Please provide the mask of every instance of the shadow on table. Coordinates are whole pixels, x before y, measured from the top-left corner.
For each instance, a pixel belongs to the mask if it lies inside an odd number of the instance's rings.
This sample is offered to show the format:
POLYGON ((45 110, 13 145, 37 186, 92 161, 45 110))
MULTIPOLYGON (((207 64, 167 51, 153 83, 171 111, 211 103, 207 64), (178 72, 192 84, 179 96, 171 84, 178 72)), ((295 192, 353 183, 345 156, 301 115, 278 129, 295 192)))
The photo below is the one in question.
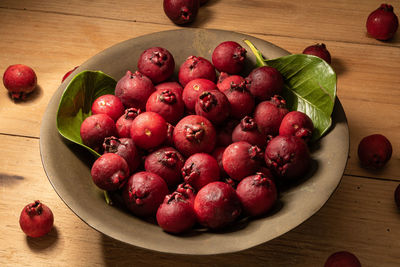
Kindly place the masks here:
POLYGON ((58 241, 58 232, 57 227, 53 226, 52 230, 47 234, 41 237, 34 238, 27 236, 26 237, 26 241, 30 249, 35 252, 39 252, 50 248, 56 245, 58 241))

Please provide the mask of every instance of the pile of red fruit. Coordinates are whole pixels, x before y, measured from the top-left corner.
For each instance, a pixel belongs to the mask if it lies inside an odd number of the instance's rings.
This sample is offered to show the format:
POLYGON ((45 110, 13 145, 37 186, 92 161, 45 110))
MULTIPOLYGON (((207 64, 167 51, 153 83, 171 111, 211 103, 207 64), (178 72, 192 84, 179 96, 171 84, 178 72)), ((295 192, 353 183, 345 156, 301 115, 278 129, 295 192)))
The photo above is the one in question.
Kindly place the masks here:
POLYGON ((99 188, 120 194, 127 209, 135 215, 143 218, 156 217, 158 223, 166 232, 181 233, 189 230, 197 223, 210 229, 220 229, 233 223, 241 217, 255 217, 264 216, 272 209, 278 198, 276 182, 290 183, 304 176, 309 168, 311 159, 307 144, 313 133, 313 123, 306 114, 296 111, 289 112, 282 97, 283 79, 280 73, 272 67, 260 67, 253 70, 247 77, 241 76, 247 51, 236 42, 226 41, 217 46, 212 55, 212 62, 202 57, 191 55, 180 65, 178 78, 179 82, 171 81, 175 66, 174 58, 169 51, 160 47, 152 47, 142 53, 137 63, 138 70, 134 72, 128 71, 117 83, 114 95, 104 95, 95 100, 92 106, 92 115, 83 121, 80 132, 83 143, 102 154, 94 163, 91 170, 93 181, 99 188))

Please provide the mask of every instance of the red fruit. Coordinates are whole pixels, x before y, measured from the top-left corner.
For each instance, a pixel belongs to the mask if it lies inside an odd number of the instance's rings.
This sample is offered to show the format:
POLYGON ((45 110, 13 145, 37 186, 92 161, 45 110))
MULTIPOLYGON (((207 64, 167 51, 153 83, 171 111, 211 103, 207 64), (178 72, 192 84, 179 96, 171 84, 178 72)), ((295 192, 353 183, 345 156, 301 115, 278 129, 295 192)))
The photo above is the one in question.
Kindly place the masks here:
POLYGON ((62 83, 67 77, 69 77, 70 74, 80 66, 77 66, 75 67, 66 73, 65 74, 62 79, 62 83))
POLYGON ((273 67, 263 66, 264 67, 259 67, 251 71, 251 73, 246 77, 246 81, 249 85, 248 87, 251 94, 256 98, 262 101, 268 100, 275 95, 280 95, 282 92, 284 84, 283 78, 279 71, 273 67))
POLYGON ((157 210, 160 204, 164 201, 164 197, 169 193, 167 185, 163 179, 156 174, 149 172, 137 172, 129 178, 124 188, 122 195, 124 202, 127 208, 135 215, 142 217, 148 217, 156 215, 157 210))
POLYGON ((154 112, 145 112, 139 114, 133 121, 131 127, 131 137, 137 146, 143 149, 147 149, 154 148, 158 146, 164 142, 167 136, 167 126, 166 122, 164 118, 158 114, 154 112))
POLYGON ((220 172, 220 176, 222 177, 226 177, 227 175, 224 169, 223 170, 222 160, 223 154, 226 148, 227 147, 216 147, 213 152, 212 155, 216 160, 218 164, 220 172))
POLYGON ((174 93, 178 93, 182 95, 183 89, 183 88, 179 83, 175 82, 164 82, 155 86, 155 89, 158 90, 170 90, 174 92, 174 93))
POLYGON ((185 232, 191 229, 196 222, 196 218, 193 206, 182 194, 177 192, 173 192, 172 194, 166 196, 163 202, 158 209, 156 215, 157 222, 162 229, 167 232, 177 234, 185 232))
POLYGON ((211 182, 218 181, 220 177, 219 166, 215 158, 208 154, 204 153, 196 153, 189 157, 186 161, 182 169, 182 175, 185 182, 189 184, 198 192, 202 187, 211 182))
POLYGON ((353 254, 349 252, 345 251, 338 251, 340 252, 336 252, 329 256, 324 265, 324 267, 361 267, 361 264, 357 257, 353 254))
POLYGON ((37 77, 33 69, 28 66, 21 64, 16 64, 14 65, 10 65, 6 70, 3 75, 3 83, 5 87, 8 91, 12 98, 17 100, 21 99, 24 100, 28 94, 32 92, 36 88, 37 84, 37 77))
POLYGON ((230 104, 227 98, 224 93, 223 93, 218 90, 214 90, 210 91, 206 91, 200 94, 196 102, 195 106, 195 110, 196 114, 204 117, 211 121, 215 125, 220 124, 228 118, 230 114, 230 104))
POLYGON ((124 185, 126 181, 129 176, 129 168, 127 163, 124 158, 116 154, 112 153, 106 153, 97 159, 92 166, 91 171, 91 175, 94 183, 101 189, 108 191, 114 191, 120 189, 124 185))
POLYGON ((214 90, 217 88, 216 87, 215 83, 209 80, 200 78, 201 79, 195 79, 188 82, 183 91, 182 98, 185 104, 186 109, 190 112, 194 112, 195 110, 195 104, 198 98, 203 92, 208 91, 214 90))
POLYGON ((229 75, 225 73, 221 73, 217 85, 218 89, 222 92, 224 92, 227 90, 231 89, 232 85, 238 85, 243 84, 247 86, 245 78, 239 75, 233 75, 229 76, 229 75))
POLYGON ((138 168, 141 163, 141 155, 131 138, 121 138, 119 139, 115 137, 106 137, 103 144, 104 153, 114 153, 124 158, 128 165, 131 174, 138 168))
POLYGON ((184 109, 185 107, 184 103, 182 99, 182 95, 173 91, 173 90, 166 89, 164 90, 158 90, 152 93, 148 99, 146 105, 146 111, 150 111, 155 112, 162 116, 167 122, 174 124, 181 118, 184 113, 184 109))
POLYGON ((395 202, 399 210, 400 210, 400 184, 399 184, 396 189, 394 195, 395 202))
POLYGON ((166 139, 164 143, 165 146, 174 146, 173 136, 174 126, 169 123, 167 123, 167 135, 166 139))
POLYGON ((115 121, 119 119, 124 113, 124 107, 120 99, 114 95, 108 94, 101 96, 94 100, 94 101, 91 108, 92 114, 105 114, 109 116, 115 121))
POLYGON ((226 148, 223 154, 222 161, 223 167, 227 174, 233 179, 239 181, 248 176, 252 175, 257 172, 261 164, 262 160, 262 152, 259 147, 250 145, 250 143, 243 141, 233 143, 226 148))
POLYGON ((305 113, 298 111, 291 111, 285 115, 285 116, 282 120, 279 130, 279 135, 293 135, 303 139, 306 143, 311 139, 314 127, 312 121, 305 113))
POLYGON ((145 170, 156 174, 163 178, 167 184, 170 189, 183 181, 181 174, 181 170, 184 165, 185 160, 181 154, 177 150, 172 147, 165 147, 157 150, 148 155, 145 160, 145 170))
POLYGON ((229 120, 224 124, 218 127, 217 130, 217 146, 221 146, 225 147, 231 144, 232 142, 232 134, 234 129, 239 122, 240 121, 234 120, 229 120))
POLYGON ((282 178, 287 181, 295 180, 301 177, 306 174, 309 169, 311 163, 311 159, 309 151, 306 143, 301 139, 295 136, 277 136, 272 139, 268 144, 265 151, 265 161, 268 168, 276 175, 282 178))
POLYGON ((215 147, 216 139, 216 133, 214 128, 211 122, 205 118, 201 116, 195 115, 189 115, 180 120, 175 127, 173 134, 173 138, 175 146, 183 155, 188 156, 193 154, 202 152, 207 153, 211 153, 215 147))
POLYGON ((190 184, 186 183, 183 183, 179 184, 176 190, 176 192, 178 192, 182 194, 192 205, 193 207, 195 196, 196 196, 196 192, 195 190, 190 184))
POLYGON ((140 109, 133 108, 130 108, 126 109, 124 114, 116 121, 116 126, 117 132, 119 137, 123 138, 124 137, 130 137, 130 135, 131 125, 134 119, 141 113, 140 109))
MULTIPOLYGON (((231 110, 231 116, 236 119, 242 119, 243 117, 252 113, 255 105, 255 101, 253 96, 247 90, 246 85, 244 82, 240 84, 231 83, 230 89, 226 90, 223 92, 226 96, 230 104, 231 110)), ((228 79, 228 78, 224 80, 226 81, 228 79)))
POLYGON ((164 0, 163 3, 163 8, 165 13, 170 20, 174 23, 179 25, 184 24, 190 23, 191 22, 196 18, 199 8, 200 4, 200 0, 164 0))
POLYGON ((281 122, 285 115, 289 112, 286 108, 286 101, 282 97, 278 96, 274 96, 270 101, 264 101, 258 104, 255 109, 254 114, 254 119, 257 124, 259 129, 265 136, 270 135, 274 136, 278 135, 281 122))
POLYGON ((265 136, 258 130, 257 124, 253 118, 249 116, 245 116, 235 128, 232 133, 232 141, 234 142, 245 141, 251 144, 251 145, 255 145, 261 148, 263 148, 266 146, 267 140, 265 136))
POLYGON ((383 167, 390 159, 392 154, 392 146, 389 140, 384 136, 380 134, 374 134, 363 138, 359 144, 358 149, 358 156, 362 165, 365 167, 378 169, 383 167))
POLYGON ((225 72, 231 74, 235 74, 240 73, 243 69, 246 56, 246 51, 241 45, 236 42, 232 41, 227 41, 219 44, 214 50, 212 56, 212 62, 217 70, 221 72, 225 72))
POLYGON ((331 64, 331 56, 328 50, 327 49, 325 44, 321 43, 319 44, 317 44, 306 47, 303 51, 303 54, 307 54, 316 56, 324 60, 329 64, 331 64))
POLYGON ((118 81, 115 90, 115 95, 120 98, 125 108, 135 108, 139 109, 144 110, 148 98, 155 90, 154 86, 151 80, 147 77, 141 73, 137 71, 133 73, 128 70, 125 75, 118 81))
POLYGON ((370 14, 367 19, 366 24, 368 34, 374 38, 380 40, 388 40, 392 38, 396 32, 398 27, 398 19, 396 15, 393 11, 393 6, 389 4, 381 4, 381 6, 370 14))
POLYGON ((101 152, 103 142, 106 137, 115 136, 117 135, 117 132, 114 120, 106 114, 95 114, 97 115, 92 115, 86 118, 82 123, 80 129, 80 134, 83 144, 93 149, 98 152, 101 152))
POLYGON ((241 213, 242 210, 240 201, 234 189, 229 185, 223 182, 218 181, 210 183, 205 186, 197 193, 194 204, 194 208, 198 222, 204 226, 213 229, 220 229, 234 222, 241 213))
POLYGON ((161 47, 154 47, 144 50, 139 58, 137 65, 139 72, 147 76, 155 84, 162 82, 166 80, 171 77, 174 71, 175 66, 175 62, 173 57, 170 52, 166 49, 161 47))
POLYGON ((54 217, 52 212, 46 205, 42 203, 38 200, 34 201, 36 202, 26 205, 21 212, 19 222, 21 228, 25 234, 29 236, 34 238, 36 237, 40 237, 50 232, 53 226, 54 221, 54 217))
POLYGON ((180 67, 178 75, 180 84, 185 87, 189 81, 196 79, 203 78, 215 82, 216 78, 216 72, 214 66, 206 59, 201 57, 193 56, 189 56, 185 61, 180 67))
POLYGON ((239 198, 242 204, 243 209, 248 215, 253 216, 258 216, 266 214, 273 206, 277 199, 277 191, 274 182, 269 178, 262 173, 257 173, 257 174, 244 178, 237 186, 236 191, 239 198))

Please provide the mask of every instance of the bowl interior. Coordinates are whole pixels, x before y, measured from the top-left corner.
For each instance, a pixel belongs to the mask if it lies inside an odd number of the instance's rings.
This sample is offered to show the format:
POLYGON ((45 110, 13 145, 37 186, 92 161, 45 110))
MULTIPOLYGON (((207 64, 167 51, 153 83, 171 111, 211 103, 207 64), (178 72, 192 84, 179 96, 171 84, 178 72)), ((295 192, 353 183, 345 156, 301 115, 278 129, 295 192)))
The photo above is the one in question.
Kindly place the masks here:
POLYGON ((329 198, 339 183, 347 160, 349 145, 349 136, 345 114, 339 100, 336 101, 333 117, 334 125, 327 135, 312 148, 313 167, 309 175, 296 185, 283 191, 278 206, 267 216, 254 220, 240 222, 234 227, 221 232, 195 231, 187 235, 179 236, 167 234, 158 226, 138 218, 122 210, 105 203, 103 193, 93 183, 90 176, 90 167, 94 159, 92 155, 75 144, 69 143, 60 136, 56 127, 56 113, 61 96, 68 83, 74 75, 84 70, 100 70, 118 80, 129 70, 134 71, 141 52, 150 47, 159 46, 168 49, 174 57, 176 63, 175 76, 180 64, 190 55, 202 56, 210 60, 213 49, 221 42, 231 40, 239 43, 248 50, 245 73, 255 67, 255 58, 243 42, 247 38, 269 59, 276 58, 290 53, 268 42, 250 36, 232 32, 218 30, 184 29, 155 33, 128 40, 113 46, 86 61, 58 88, 51 100, 43 117, 40 135, 40 148, 43 166, 50 182, 60 197, 72 211, 91 227, 115 239, 144 248, 164 252, 183 254, 214 254, 240 251, 268 241, 289 231, 303 222, 319 210, 329 198))

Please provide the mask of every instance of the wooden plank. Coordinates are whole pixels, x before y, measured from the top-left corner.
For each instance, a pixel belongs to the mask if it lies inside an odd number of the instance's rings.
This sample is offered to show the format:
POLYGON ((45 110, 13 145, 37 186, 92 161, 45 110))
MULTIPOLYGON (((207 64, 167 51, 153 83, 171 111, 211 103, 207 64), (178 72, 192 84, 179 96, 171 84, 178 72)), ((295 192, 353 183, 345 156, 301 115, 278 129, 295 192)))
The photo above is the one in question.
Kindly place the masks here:
POLYGON ((0 215, 2 223, 0 227, 0 266, 26 265, 28 261, 30 266, 86 266, 105 265, 118 266, 135 264, 135 266, 154 265, 166 266, 175 265, 183 266, 202 265, 269 266, 322 266, 327 257, 335 251, 348 250, 357 255, 363 266, 398 266, 400 259, 398 252, 400 248, 398 237, 400 233, 400 214, 396 208, 393 198, 393 193, 398 182, 344 176, 337 190, 322 209, 303 224, 286 234, 265 244, 238 253, 208 256, 188 256, 165 254, 142 249, 116 241, 90 228, 68 209, 52 188, 46 177, 41 165, 37 139, 2 135, 0 140, 3 150, 0 156, 0 215), (18 223, 19 214, 24 205, 38 198, 50 206, 55 216, 55 229, 47 236, 37 239, 27 238, 20 229, 18 223))
MULTIPOLYGON (((398 33, 390 43, 375 40, 367 36, 365 26, 368 15, 380 5, 374 0, 363 1, 361 6, 357 0, 321 1, 314 1, 310 0, 285 2, 278 0, 261 0, 247 1, 243 9, 243 1, 239 0, 222 1, 210 0, 207 4, 200 8, 197 18, 191 27, 226 29, 232 31, 232 22, 240 22, 234 29, 238 31, 242 31, 254 33, 312 39, 319 42, 323 41, 336 40, 347 42, 374 44, 382 46, 400 46, 398 33)), ((151 23, 162 25, 174 25, 164 14, 162 2, 158 0, 134 1, 125 0, 121 1, 109 1, 105 0, 95 1, 84 1, 76 0, 60 2, 48 0, 36 1, 22 1, 4 0, 0 3, 0 7, 41 11, 87 16, 151 23)), ((393 3, 395 12, 399 13, 400 7, 399 3, 393 3)))
MULTIPOLYGON (((66 71, 81 63, 102 50, 114 44, 127 39, 156 31, 177 28, 170 25, 163 26, 159 25, 155 28, 153 24, 100 19, 49 13, 44 16, 38 16, 38 12, 0 9, 0 37, 3 41, 0 45, 0 70, 5 70, 8 65, 20 63, 32 66, 37 72, 40 90, 28 101, 15 103, 8 98, 2 84, 0 84, 0 133, 39 137, 41 119, 48 102, 59 85, 62 77, 66 71), (23 17, 24 24, 16 27, 13 22, 23 17)), ((356 44, 331 41, 326 43, 333 56, 332 66, 338 73, 338 95, 344 107, 349 123, 351 139, 350 157, 345 174, 394 179, 400 180, 400 151, 395 147, 400 147, 400 110, 398 100, 400 92, 397 87, 400 82, 400 48, 356 44), (379 172, 366 171, 359 166, 356 152, 358 143, 363 137, 373 133, 381 133, 387 136, 392 143, 394 149, 392 159, 386 168, 379 172), (378 110, 382 117, 377 116, 378 110)), ((298 53, 314 40, 267 35, 254 35, 286 49, 292 53, 298 53)))

